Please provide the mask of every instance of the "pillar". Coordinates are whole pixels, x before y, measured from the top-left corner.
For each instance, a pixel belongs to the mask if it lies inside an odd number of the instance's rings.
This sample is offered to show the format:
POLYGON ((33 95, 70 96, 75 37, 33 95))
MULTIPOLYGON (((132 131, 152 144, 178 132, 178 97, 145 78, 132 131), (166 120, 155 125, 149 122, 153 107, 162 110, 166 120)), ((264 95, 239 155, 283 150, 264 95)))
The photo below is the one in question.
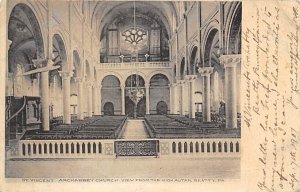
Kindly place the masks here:
POLYGON ((93 108, 92 105, 93 105, 92 98, 92 83, 90 82, 88 82, 86 83, 87 87, 87 98, 88 102, 87 105, 88 103, 87 110, 87 115, 88 117, 92 117, 93 114, 92 113, 93 108))
POLYGON ((121 85, 121 115, 125 115, 125 85, 121 85))
POLYGON ((98 88, 98 94, 99 92, 98 99, 98 105, 99 115, 102 115, 102 100, 101 95, 102 97, 102 85, 99 85, 98 88))
POLYGON ((190 75, 188 76, 189 78, 189 83, 188 81, 189 85, 189 118, 195 119, 195 101, 194 97, 195 93, 194 94, 195 90, 195 79, 198 77, 195 75, 190 75))
POLYGON ((84 115, 83 98, 83 78, 76 78, 77 88, 77 119, 82 120, 84 119, 84 115))
POLYGON ((185 84, 184 84, 185 82, 181 80, 180 83, 180 97, 181 101, 180 110, 180 115, 184 115, 185 113, 185 96, 184 98, 185 90, 185 84))
POLYGON ((42 130, 44 131, 48 131, 50 130, 49 109, 49 75, 48 77, 49 72, 47 71, 43 72, 41 72, 41 82, 40 86, 41 94, 42 114, 42 130))
POLYGON ((146 94, 146 114, 150 114, 150 91, 149 93, 150 89, 150 85, 149 84, 145 84, 146 94))
POLYGON ((99 104, 98 100, 100 91, 99 90, 99 86, 94 84, 93 91, 93 109, 94 115, 100 115, 99 110, 99 104))
POLYGON ((60 72, 61 78, 62 76, 62 80, 63 98, 63 123, 66 124, 71 124, 71 120, 70 103, 70 80, 73 73, 71 72, 60 72))
POLYGON ((170 114, 174 114, 174 103, 173 105, 174 101, 173 103, 174 98, 173 95, 174 95, 173 91, 174 93, 173 88, 173 84, 169 84, 169 91, 170 97, 169 95, 170 101, 170 114))
POLYGON ((203 122, 211 122, 211 98, 210 91, 211 93, 210 82, 210 78, 213 71, 213 67, 203 67, 205 68, 200 68, 199 71, 201 75, 203 78, 203 122))
POLYGON ((226 123, 226 128, 229 129, 233 128, 237 128, 237 94, 236 69, 239 64, 240 64, 241 60, 241 56, 239 55, 224 55, 220 57, 221 64, 223 64, 225 68, 225 94, 226 92, 225 99, 225 103, 226 123))
POLYGON ((179 110, 179 104, 178 89, 179 85, 177 84, 173 84, 173 101, 174 107, 173 105, 174 109, 174 114, 178 114, 179 110))

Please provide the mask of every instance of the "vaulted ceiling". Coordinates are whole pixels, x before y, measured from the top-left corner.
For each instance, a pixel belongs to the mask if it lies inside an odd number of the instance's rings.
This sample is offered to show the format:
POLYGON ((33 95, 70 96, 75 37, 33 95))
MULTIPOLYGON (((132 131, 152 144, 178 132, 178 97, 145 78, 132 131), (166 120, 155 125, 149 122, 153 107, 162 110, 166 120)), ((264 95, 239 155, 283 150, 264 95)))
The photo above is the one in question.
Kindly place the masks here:
MULTIPOLYGON (((103 2, 96 2, 94 10, 92 17, 92 22, 96 24, 95 28, 99 34, 102 34, 103 30, 109 25, 114 22, 120 22, 124 24, 127 23, 133 23, 133 13, 134 1, 125 1, 121 2, 117 1, 111 1, 109 2, 105 1, 103 2)), ((174 18, 176 19, 177 11, 173 2, 163 1, 135 1, 137 25, 139 20, 144 22, 147 21, 151 22, 156 21, 159 25, 164 27, 169 35, 171 31, 171 26, 174 18)), ((146 25, 150 23, 144 23, 146 25)), ((174 22, 177 23, 177 20, 174 22)))

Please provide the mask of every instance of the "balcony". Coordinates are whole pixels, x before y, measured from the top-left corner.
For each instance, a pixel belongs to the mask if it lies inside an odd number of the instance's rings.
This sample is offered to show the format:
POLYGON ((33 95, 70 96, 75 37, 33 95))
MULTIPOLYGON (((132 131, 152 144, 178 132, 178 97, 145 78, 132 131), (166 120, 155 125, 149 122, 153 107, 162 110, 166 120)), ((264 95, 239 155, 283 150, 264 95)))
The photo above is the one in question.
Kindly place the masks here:
POLYGON ((100 63, 97 67, 97 68, 102 69, 138 69, 145 68, 143 69, 149 68, 151 69, 156 68, 154 69, 161 68, 171 68, 171 62, 167 61, 169 62, 138 62, 114 63, 100 63))

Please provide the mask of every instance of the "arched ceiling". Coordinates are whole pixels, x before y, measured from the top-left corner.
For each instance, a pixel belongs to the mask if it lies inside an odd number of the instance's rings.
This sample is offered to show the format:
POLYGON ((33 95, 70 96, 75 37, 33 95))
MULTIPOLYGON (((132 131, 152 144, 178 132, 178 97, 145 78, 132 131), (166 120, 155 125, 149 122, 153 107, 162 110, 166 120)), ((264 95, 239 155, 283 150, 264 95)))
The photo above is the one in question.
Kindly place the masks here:
POLYGON ((8 29, 8 39, 12 41, 12 43, 9 49, 9 71, 13 70, 15 64, 22 64, 25 70, 26 71, 30 70, 39 66, 33 66, 32 60, 38 58, 43 57, 44 53, 43 41, 42 36, 38 22, 33 12, 27 5, 23 4, 19 4, 14 7, 11 13, 9 18, 8 29))
MULTIPOLYGON (((97 25, 92 27, 97 29, 97 32, 100 34, 106 26, 111 24, 113 21, 120 20, 120 21, 125 20, 133 20, 133 11, 134 1, 122 1, 124 2, 116 1, 102 1, 96 3, 95 6, 92 17, 92 24, 97 25)), ((149 18, 154 19, 156 22, 165 27, 168 34, 170 36, 172 26, 172 17, 174 13, 176 19, 177 17, 176 6, 175 8, 174 2, 162 1, 135 1, 136 9, 136 18, 142 18, 146 20, 149 18)), ((175 23, 178 23, 177 19, 175 23)))

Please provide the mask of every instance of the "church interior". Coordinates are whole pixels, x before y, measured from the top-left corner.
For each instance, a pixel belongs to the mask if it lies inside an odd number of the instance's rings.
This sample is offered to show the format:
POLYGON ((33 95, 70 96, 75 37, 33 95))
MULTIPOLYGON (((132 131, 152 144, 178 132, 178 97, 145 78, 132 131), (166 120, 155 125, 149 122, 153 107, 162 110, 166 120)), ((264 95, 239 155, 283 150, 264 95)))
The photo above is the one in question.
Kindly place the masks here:
POLYGON ((242 3, 236 1, 98 1, 11 0, 7 2, 7 59, 6 70, 5 145, 8 158, 74 158, 78 157, 97 158, 105 156, 117 157, 122 156, 152 156, 159 157, 175 155, 226 156, 239 156, 240 148, 241 120, 240 85, 241 75, 241 35, 242 3))

